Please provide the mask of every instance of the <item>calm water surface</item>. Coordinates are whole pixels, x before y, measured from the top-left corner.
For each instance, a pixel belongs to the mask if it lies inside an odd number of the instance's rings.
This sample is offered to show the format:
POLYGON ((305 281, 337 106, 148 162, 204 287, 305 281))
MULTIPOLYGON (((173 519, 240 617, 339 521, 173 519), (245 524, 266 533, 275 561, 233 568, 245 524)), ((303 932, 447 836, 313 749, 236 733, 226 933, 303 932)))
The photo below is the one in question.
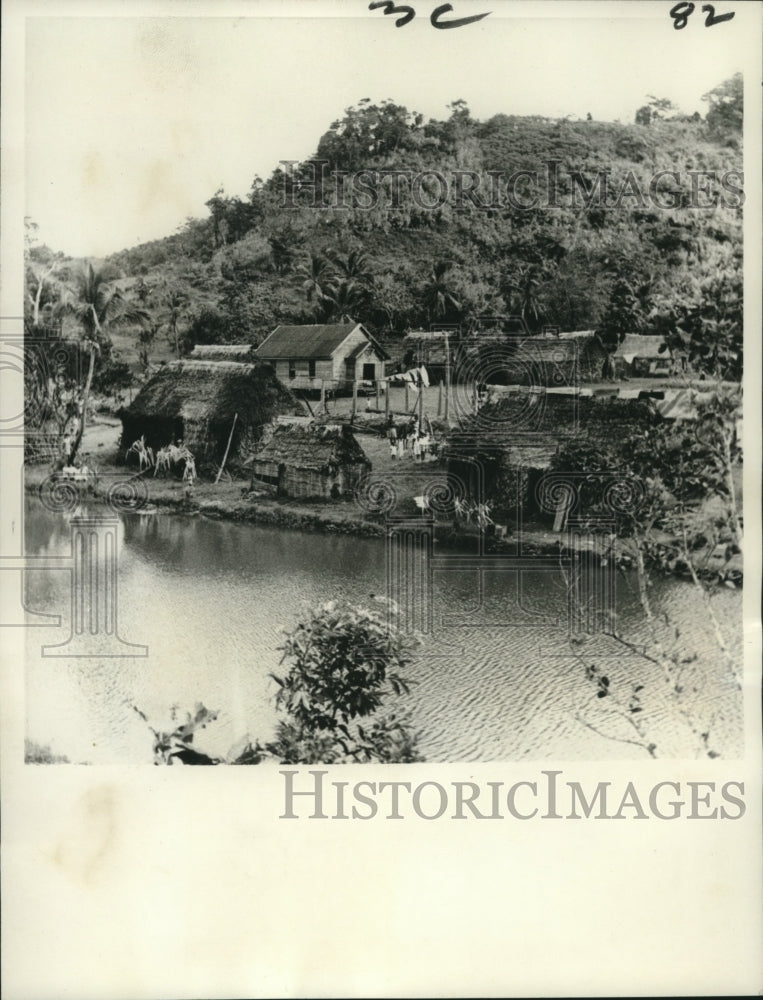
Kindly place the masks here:
MULTIPOLYGON (((148 659, 56 659, 40 657, 40 644, 64 641, 69 629, 69 570, 26 572, 27 608, 62 615, 62 629, 28 629, 27 688, 27 736, 76 762, 109 763, 150 762, 151 736, 130 705, 137 705, 158 727, 167 722, 173 705, 184 711, 199 702, 221 713, 198 744, 221 754, 246 736, 269 739, 277 717, 273 702, 275 684, 267 675, 278 668, 282 630, 295 624, 310 605, 343 597, 373 607, 372 595, 386 592, 384 542, 158 514, 123 517, 119 535, 119 630, 124 640, 149 645, 148 659)), ((481 594, 477 572, 461 570, 435 573, 434 628, 408 672, 418 682, 405 702, 420 733, 420 749, 428 760, 600 759, 645 756, 638 748, 597 735, 575 718, 577 714, 611 736, 633 735, 605 709, 583 677, 583 665, 570 656, 563 632, 564 586, 560 574, 485 572, 481 594)), ((715 713, 714 726, 726 757, 741 753, 739 698, 725 679, 709 625, 691 586, 677 581, 658 581, 653 598, 682 630, 687 655, 700 654, 686 673, 702 711, 715 713)), ((615 680, 644 682, 650 731, 662 756, 693 755, 691 745, 650 664, 596 639, 586 650, 615 680)), ((68 521, 31 503, 26 516, 26 545, 29 556, 69 553, 68 521)), ((644 633, 632 579, 619 576, 617 602, 621 632, 635 639, 644 633)), ((741 593, 724 590, 714 600, 729 635, 737 644, 741 629, 741 593)))

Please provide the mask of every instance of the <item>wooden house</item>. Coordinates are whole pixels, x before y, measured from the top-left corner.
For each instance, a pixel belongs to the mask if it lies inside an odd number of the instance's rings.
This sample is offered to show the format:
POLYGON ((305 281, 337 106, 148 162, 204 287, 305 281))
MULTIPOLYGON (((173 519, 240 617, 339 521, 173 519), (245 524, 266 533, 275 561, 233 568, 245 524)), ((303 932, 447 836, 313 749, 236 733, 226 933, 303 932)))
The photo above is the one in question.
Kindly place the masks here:
POLYGON ((303 412, 301 405, 280 383, 268 365, 220 361, 184 360, 163 366, 141 390, 130 405, 120 411, 123 428, 121 443, 122 455, 136 439, 143 437, 146 445, 156 451, 166 445, 182 441, 195 456, 197 467, 202 470, 218 468, 230 438, 230 448, 227 461, 230 467, 241 465, 260 439, 263 429, 268 426, 276 415, 303 412))
POLYGON ((253 487, 262 484, 274 487, 279 495, 294 497, 340 498, 352 495, 361 479, 371 470, 371 463, 354 436, 350 425, 321 425, 297 421, 276 424, 246 465, 251 469, 253 487))
POLYGON ((280 381, 292 389, 350 388, 354 382, 373 382, 384 377, 388 354, 375 338, 359 323, 347 323, 292 326, 279 325, 256 350, 256 357, 272 364, 280 381))

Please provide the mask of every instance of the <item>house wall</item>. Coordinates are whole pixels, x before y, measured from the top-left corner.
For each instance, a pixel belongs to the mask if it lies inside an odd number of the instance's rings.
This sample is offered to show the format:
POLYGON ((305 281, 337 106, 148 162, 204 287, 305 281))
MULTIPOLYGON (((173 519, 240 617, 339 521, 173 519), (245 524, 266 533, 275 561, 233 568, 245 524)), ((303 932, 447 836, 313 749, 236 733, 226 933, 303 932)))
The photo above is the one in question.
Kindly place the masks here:
POLYGON ((333 378, 338 380, 355 379, 360 380, 362 376, 364 364, 374 363, 374 379, 381 379, 385 376, 384 362, 359 328, 355 329, 333 354, 333 378), (368 347, 360 356, 355 359, 354 370, 349 372, 346 362, 347 357, 362 343, 367 343, 368 347))
POLYGON ((385 363, 360 330, 356 328, 329 359, 315 359, 315 375, 311 378, 309 358, 279 359, 272 362, 279 380, 289 388, 320 390, 322 383, 328 388, 343 386, 354 379, 360 380, 363 376, 363 365, 372 363, 374 367, 373 380, 382 379, 385 375, 385 363), (364 343, 368 344, 367 349, 354 360, 354 364, 349 374, 346 359, 359 345, 364 343), (293 362, 294 378, 290 378, 291 362, 293 362))
POLYGON ((279 492, 291 497, 320 497, 327 498, 331 496, 331 489, 334 479, 325 473, 314 470, 299 469, 288 465, 282 465, 279 476, 279 492))
POLYGON ((369 467, 366 463, 353 463, 342 466, 332 474, 316 470, 299 468, 282 463, 255 460, 252 464, 252 476, 254 480, 278 486, 278 493, 291 497, 298 498, 320 497, 326 499, 336 495, 345 496, 352 493, 369 467))
POLYGON ((315 359, 315 376, 311 377, 309 373, 309 359, 294 359, 295 378, 290 378, 290 360, 279 360, 274 362, 276 374, 280 381, 290 388, 308 389, 320 389, 322 381, 329 385, 334 381, 334 366, 331 359, 315 359))

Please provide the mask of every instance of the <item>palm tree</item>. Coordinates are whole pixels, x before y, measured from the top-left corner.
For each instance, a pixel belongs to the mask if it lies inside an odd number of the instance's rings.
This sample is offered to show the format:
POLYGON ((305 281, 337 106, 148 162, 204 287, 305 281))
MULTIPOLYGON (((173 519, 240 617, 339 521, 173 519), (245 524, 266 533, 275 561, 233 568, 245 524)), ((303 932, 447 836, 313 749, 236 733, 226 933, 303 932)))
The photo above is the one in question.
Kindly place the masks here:
POLYGON ((424 303, 430 320, 443 319, 449 314, 460 314, 462 306, 452 289, 448 279, 452 266, 450 262, 444 261, 439 261, 434 264, 423 290, 424 303))
POLYGON ((190 300, 190 289, 184 280, 164 277, 152 290, 151 299, 159 308, 163 314, 162 327, 164 325, 168 343, 174 348, 177 360, 180 358, 180 340, 179 325, 187 316, 190 300))
POLYGON ((350 250, 345 256, 335 251, 329 254, 329 259, 338 269, 341 276, 346 279, 352 279, 364 286, 368 286, 372 283, 373 277, 370 265, 368 260, 360 249, 355 248, 350 250))
POLYGON ((96 267, 88 260, 64 287, 60 308, 63 314, 72 316, 80 327, 82 347, 89 355, 88 371, 82 393, 82 410, 76 435, 67 457, 69 464, 73 461, 81 443, 85 428, 86 415, 96 356, 104 346, 110 345, 109 329, 122 324, 147 321, 148 313, 142 308, 134 305, 127 299, 118 283, 118 275, 107 266, 96 267))
POLYGON ((511 275, 506 282, 511 309, 533 328, 539 327, 544 313, 540 292, 545 276, 542 266, 534 264, 520 264, 515 274, 511 275))
POLYGON ((367 289, 357 281, 351 278, 344 278, 333 282, 327 289, 322 303, 326 318, 344 322, 349 321, 350 316, 355 314, 366 302, 368 295, 367 289))
POLYGON ((310 253, 306 261, 299 265, 296 272, 298 277, 302 279, 301 286, 309 303, 315 300, 319 305, 325 297, 330 280, 329 263, 325 257, 317 253, 310 253))

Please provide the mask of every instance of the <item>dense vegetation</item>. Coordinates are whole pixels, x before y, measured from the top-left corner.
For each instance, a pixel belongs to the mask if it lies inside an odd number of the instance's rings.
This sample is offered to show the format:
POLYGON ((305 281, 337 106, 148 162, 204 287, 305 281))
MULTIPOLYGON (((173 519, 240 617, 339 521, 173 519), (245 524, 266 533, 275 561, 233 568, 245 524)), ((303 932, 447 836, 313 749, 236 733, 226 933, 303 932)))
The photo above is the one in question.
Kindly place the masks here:
MULTIPOLYGON (((207 203, 208 218, 188 220, 177 234, 114 254, 104 267, 133 306, 132 347, 124 356, 143 371, 160 356, 179 355, 195 343, 259 341, 278 323, 329 320, 348 314, 386 338, 429 323, 454 323, 464 329, 501 324, 508 315, 521 315, 531 330, 550 324, 564 329, 596 328, 612 343, 625 333, 657 330, 686 343, 699 366, 737 376, 741 369, 741 173, 742 81, 739 75, 707 94, 707 116, 681 116, 666 99, 651 98, 631 124, 496 115, 485 122, 474 119, 464 101, 454 101, 446 121, 430 120, 390 101, 353 106, 325 132, 311 161, 276 169, 267 181, 256 177, 246 198, 216 192, 207 203), (358 193, 358 178, 350 176, 347 205, 337 205, 337 172, 378 172, 373 193, 358 193), (447 179, 447 197, 442 197, 435 171, 447 179), (650 183, 658 172, 665 172, 650 197, 650 183), (407 177, 430 172, 413 185, 407 177), (490 195, 498 182, 503 197, 490 195)), ((42 323, 58 310, 78 264, 39 246, 29 246, 27 275, 29 318, 42 323)), ((96 373, 113 360, 107 352, 99 358, 96 373)))

